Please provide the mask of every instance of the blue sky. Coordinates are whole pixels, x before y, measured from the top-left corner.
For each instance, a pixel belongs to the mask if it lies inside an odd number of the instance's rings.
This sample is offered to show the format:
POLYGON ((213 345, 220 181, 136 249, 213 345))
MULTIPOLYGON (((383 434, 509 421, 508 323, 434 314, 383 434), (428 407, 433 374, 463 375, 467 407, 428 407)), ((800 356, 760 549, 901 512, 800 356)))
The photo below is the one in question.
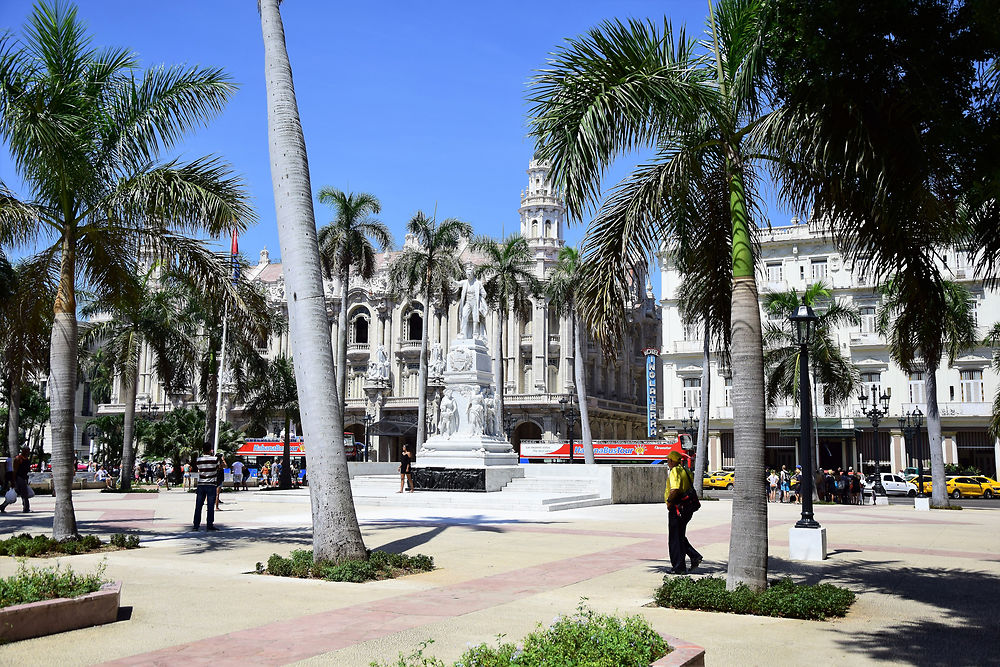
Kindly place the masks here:
MULTIPOLYGON (((419 209, 469 221, 479 233, 495 235, 517 229, 519 199, 532 146, 526 135, 526 83, 534 70, 545 65, 546 55, 564 41, 609 18, 650 17, 660 21, 665 14, 697 35, 702 29, 708 5, 701 0, 590 2, 585 1, 509 2, 335 2, 315 0, 284 0, 282 11, 310 162, 313 192, 325 185, 375 194, 383 203, 382 217, 401 244, 406 221, 419 209)), ((190 158, 210 153, 222 156, 245 178, 260 222, 240 239, 240 250, 253 261, 263 245, 279 257, 267 147, 262 39, 255 0, 82 0, 77 7, 97 45, 132 48, 146 67, 164 64, 193 64, 223 67, 241 87, 222 115, 170 154, 190 158)), ((18 34, 33 8, 28 0, 0 1, 0 26, 18 34)), ((0 178, 20 194, 25 194, 5 151, 0 150, 0 178)), ((331 219, 329 209, 316 205, 318 225, 331 219)), ((585 231, 580 224, 569 230, 569 242, 577 242, 585 231)), ((617 179, 633 165, 622 162, 613 173, 617 179)))

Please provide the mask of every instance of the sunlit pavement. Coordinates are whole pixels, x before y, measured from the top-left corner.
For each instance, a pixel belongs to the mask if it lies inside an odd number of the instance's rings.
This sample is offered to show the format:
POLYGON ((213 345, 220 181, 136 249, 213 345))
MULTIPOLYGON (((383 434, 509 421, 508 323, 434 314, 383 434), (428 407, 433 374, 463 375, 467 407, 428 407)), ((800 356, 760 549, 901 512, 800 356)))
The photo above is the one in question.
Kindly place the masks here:
MULTIPOLYGON (((364 665, 415 649, 425 639, 435 640, 428 653, 453 661, 471 644, 494 641, 498 633, 515 640, 556 616, 574 611, 583 597, 593 609, 645 616, 657 630, 705 646, 708 664, 810 664, 838 659, 864 663, 976 665, 999 663, 1000 511, 976 504, 977 510, 916 512, 909 503, 885 507, 817 506, 817 517, 828 530, 830 559, 820 564, 787 562, 787 530, 797 517, 798 506, 769 504, 771 576, 840 583, 859 592, 858 602, 846 618, 823 623, 644 607, 667 569, 664 507, 660 505, 616 505, 550 513, 503 511, 493 493, 481 510, 449 508, 442 494, 409 493, 410 507, 358 507, 367 547, 433 555, 437 568, 434 572, 361 585, 257 576, 249 573, 271 554, 311 547, 308 493, 271 500, 261 493, 224 494, 218 534, 189 533, 195 495, 173 490, 159 494, 111 495, 91 491, 74 493, 80 531, 108 537, 112 532, 139 531, 143 549, 63 558, 58 562, 86 572, 106 560, 106 576, 125 582, 120 622, 0 647, 0 664, 93 664, 116 660, 122 664, 287 664, 364 665)), ((690 539, 706 557, 699 573, 725 575, 731 502, 705 502, 691 524, 690 539)), ((0 519, 3 535, 50 530, 54 499, 40 496, 32 500, 33 513, 23 515, 12 507, 0 519)), ((18 568, 14 559, 0 558, 0 574, 10 575, 18 568)))

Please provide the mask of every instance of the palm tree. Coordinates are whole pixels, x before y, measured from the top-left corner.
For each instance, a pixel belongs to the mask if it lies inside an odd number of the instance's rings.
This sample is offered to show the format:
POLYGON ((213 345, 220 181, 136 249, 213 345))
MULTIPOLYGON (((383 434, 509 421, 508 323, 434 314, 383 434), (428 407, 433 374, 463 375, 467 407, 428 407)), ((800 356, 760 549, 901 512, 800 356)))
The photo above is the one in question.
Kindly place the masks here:
POLYGON ((888 341, 890 355, 903 369, 911 372, 922 370, 926 375, 925 384, 927 428, 930 450, 932 489, 932 504, 943 507, 948 504, 942 446, 941 425, 937 394, 936 374, 943 356, 947 355, 949 366, 965 350, 975 346, 977 341, 973 299, 967 288, 957 283, 929 276, 898 273, 879 289, 883 300, 877 315, 878 330, 888 341))
POLYGON ((300 121, 278 0, 260 0, 258 4, 264 45, 268 117, 268 131, 275 204, 282 256, 295 259, 283 267, 287 287, 290 334, 294 356, 308 361, 295 366, 305 437, 314 444, 309 448, 310 490, 313 525, 313 554, 315 559, 339 561, 348 558, 366 558, 367 554, 355 512, 343 439, 343 425, 325 301, 306 149, 300 121))
POLYGON ((21 261, 8 272, 6 283, 9 295, 0 308, 0 342, 4 348, 0 360, 4 375, 4 383, 7 389, 8 426, 7 439, 8 449, 13 459, 19 447, 19 422, 22 388, 25 382, 33 373, 46 371, 48 364, 49 342, 52 324, 52 314, 56 285, 45 261, 21 261))
POLYGON ((168 393, 179 376, 178 366, 192 356, 193 341, 189 336, 189 323, 183 318, 182 295, 177 291, 158 287, 154 284, 156 267, 137 278, 134 292, 139 296, 136 301, 117 302, 109 299, 98 299, 85 305, 80 312, 85 317, 105 317, 87 329, 80 342, 84 350, 102 349, 122 384, 124 412, 120 489, 130 490, 135 460, 134 427, 139 375, 140 356, 144 348, 149 351, 159 377, 168 393))
POLYGON ((557 311, 570 317, 573 325, 574 365, 574 380, 580 412, 581 438, 586 464, 595 464, 593 444, 589 418, 583 348, 584 323, 581 313, 582 284, 589 267, 584 261, 579 250, 571 246, 564 246, 559 252, 556 265, 545 288, 545 294, 557 311))
POLYGON ((420 354, 418 388, 417 450, 421 447, 426 438, 426 395, 430 313, 432 298, 438 297, 447 302, 450 298, 453 281, 460 277, 462 272, 458 252, 459 241, 471 237, 472 229, 469 224, 454 218, 445 219, 439 223, 433 218, 428 218, 419 210, 407 225, 407 232, 415 237, 417 244, 406 247, 390 264, 388 269, 390 286, 393 292, 398 295, 418 293, 424 301, 423 326, 420 354))
POLYGON ((20 43, 9 37, 0 44, 0 130, 19 173, 34 198, 23 202, 0 190, 0 245, 48 238, 55 243, 44 252, 58 268, 59 280, 55 303, 50 355, 51 377, 53 479, 56 498, 53 538, 63 539, 77 534, 71 491, 74 453, 74 414, 78 345, 76 293, 78 279, 98 294, 125 296, 135 270, 136 250, 140 245, 207 281, 216 258, 179 232, 204 231, 216 236, 232 228, 243 229, 253 217, 240 181, 218 159, 200 158, 185 164, 158 159, 189 131, 219 113, 236 88, 219 69, 160 67, 139 74, 136 55, 121 49, 94 49, 72 6, 42 3, 35 8, 20 43))
POLYGON ((618 342, 626 320, 623 311, 633 267, 646 263, 663 241, 681 236, 677 220, 668 215, 672 196, 686 190, 692 166, 709 161, 725 176, 730 231, 732 288, 731 305, 734 436, 737 474, 726 587, 744 584, 758 590, 767 586, 767 526, 764 490, 764 383, 762 339, 755 273, 753 216, 757 208, 754 195, 755 164, 766 152, 747 148, 747 137, 762 118, 765 50, 761 4, 750 0, 723 0, 710 14, 707 55, 699 55, 682 30, 675 41, 671 23, 609 22, 564 46, 531 82, 531 128, 541 159, 552 160, 552 179, 563 192, 570 214, 578 219, 599 199, 602 176, 616 158, 641 147, 653 147, 656 155, 617 186, 590 226, 584 251, 593 267, 584 306, 597 338, 618 342))
POLYGON ((341 285, 337 360, 337 375, 338 389, 341 399, 339 405, 342 421, 346 403, 347 331, 348 296, 352 265, 362 280, 368 281, 373 278, 376 268, 375 256, 377 251, 384 251, 392 247, 392 236, 387 226, 372 216, 380 212, 381 206, 376 196, 366 193, 345 193, 333 187, 323 187, 319 194, 319 202, 333 206, 336 212, 335 220, 321 228, 317 234, 324 271, 327 276, 338 275, 341 285))
MULTIPOLYGON (((996 371, 1000 371, 1000 322, 995 322, 990 329, 982 341, 982 345, 993 348, 992 368, 996 371)), ((992 410, 992 414, 988 430, 993 437, 1000 439, 1000 389, 998 389, 994 396, 992 410)))
POLYGON ((523 321, 531 314, 531 299, 540 294, 541 284, 532 272, 534 259, 526 240, 517 233, 499 242, 487 237, 480 237, 472 241, 471 248, 484 256, 486 262, 476 267, 476 276, 483 280, 489 302, 499 315, 494 338, 494 373, 496 385, 497 408, 496 413, 496 433, 503 433, 504 393, 503 334, 510 312, 523 321))
POLYGON ((281 489, 288 489, 292 487, 290 460, 290 430, 291 424, 300 420, 298 394, 295 379, 295 371, 291 360, 283 355, 269 361, 262 376, 258 377, 248 390, 238 395, 237 400, 245 405, 244 410, 251 416, 250 427, 255 430, 266 429, 271 416, 277 414, 284 419, 284 443, 282 463, 279 485, 281 489))

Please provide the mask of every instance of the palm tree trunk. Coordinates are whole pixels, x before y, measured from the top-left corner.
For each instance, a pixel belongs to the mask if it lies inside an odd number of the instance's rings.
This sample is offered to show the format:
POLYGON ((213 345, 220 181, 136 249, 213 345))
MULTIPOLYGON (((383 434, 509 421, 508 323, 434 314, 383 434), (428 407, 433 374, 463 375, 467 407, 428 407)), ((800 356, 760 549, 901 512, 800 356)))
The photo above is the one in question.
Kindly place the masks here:
POLYGON ((341 290, 341 301, 338 321, 339 325, 337 348, 336 368, 338 389, 338 394, 341 398, 339 406, 342 423, 346 423, 345 418, 347 395, 346 391, 347 351, 347 342, 348 336, 347 325, 348 301, 350 268, 347 264, 341 276, 342 283, 341 290))
POLYGON ((130 490, 132 482, 135 457, 135 449, 133 445, 136 402, 137 396, 137 377, 127 378, 123 376, 125 382, 124 391, 125 395, 124 399, 125 407, 123 426, 123 446, 121 464, 120 480, 119 485, 122 490, 130 490))
POLYGON ((8 430, 7 434, 8 444, 8 450, 12 460, 17 456, 19 447, 19 411, 21 396, 21 388, 20 373, 12 372, 11 386, 10 386, 8 402, 8 430))
POLYGON ((936 376, 937 366, 927 362, 926 396, 927 418, 927 431, 929 440, 932 484, 931 503, 936 506, 945 506, 949 504, 946 485, 946 477, 943 458, 941 424, 937 395, 936 376))
POLYGON ((733 228, 733 287, 731 317, 732 344, 734 450, 736 472, 733 502, 727 575, 727 588, 732 590, 742 583, 754 590, 763 590, 767 584, 768 546, 767 539, 767 504, 763 481, 765 477, 765 426, 763 357, 759 302, 753 267, 753 258, 742 176, 739 170, 734 167, 730 181, 730 205, 733 228))
MULTIPOLYGON (((431 318, 430 291, 429 286, 424 295, 425 302, 424 307, 424 314, 422 322, 422 335, 419 360, 418 391, 418 415, 416 448, 419 452, 426 438, 426 396, 427 392, 429 323, 431 318)), ((430 277, 426 276, 428 287, 430 284, 430 277)))
POLYGON ((283 490, 292 489, 290 457, 290 425, 291 421, 287 413, 284 420, 284 440, 282 458, 282 467, 279 478, 279 488, 283 490))
POLYGON ((498 318, 498 323, 494 338, 494 356, 493 360, 494 370, 494 375, 496 386, 496 395, 495 432, 500 434, 504 433, 503 428, 504 399, 503 354, 503 329, 505 322, 504 318, 501 314, 498 318))
POLYGON ((78 338, 75 297, 75 240, 68 228, 63 238, 59 285, 54 307, 54 320, 51 334, 49 395, 50 399, 50 418, 52 434, 52 469, 55 504, 53 523, 53 539, 61 541, 78 535, 72 498, 72 481, 74 473, 74 416, 76 381, 78 361, 78 338))
POLYGON ((703 484, 707 453, 709 418, 710 384, 711 380, 710 368, 711 352, 711 335, 710 324, 707 317, 704 324, 703 357, 703 366, 701 380, 701 406, 694 475, 694 488, 699 497, 704 497, 703 484))
POLYGON ((584 360, 582 345, 582 322, 578 312, 574 307, 573 313, 574 341, 574 376, 580 413, 581 436, 580 437, 584 452, 585 464, 595 464, 591 430, 589 419, 589 408, 587 404, 587 395, 585 379, 584 360))
POLYGON ((260 0, 259 5, 265 54, 269 146, 276 213, 282 256, 291 259, 284 268, 288 296, 289 328, 293 354, 304 363, 294 364, 305 440, 315 443, 309 458, 314 559, 335 561, 367 557, 354 506, 343 442, 343 429, 328 318, 326 310, 306 149, 297 106, 278 0, 260 0))

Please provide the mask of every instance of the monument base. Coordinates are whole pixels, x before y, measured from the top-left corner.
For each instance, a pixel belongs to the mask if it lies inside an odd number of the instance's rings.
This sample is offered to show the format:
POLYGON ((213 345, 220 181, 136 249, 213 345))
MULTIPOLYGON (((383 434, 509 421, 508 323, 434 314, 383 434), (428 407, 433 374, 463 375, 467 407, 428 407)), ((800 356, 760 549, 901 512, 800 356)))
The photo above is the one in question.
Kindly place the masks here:
POLYGON ((827 556, 827 543, 825 527, 817 528, 805 528, 791 527, 789 533, 789 560, 806 561, 824 561, 827 556))
POLYGON ((513 479, 525 476, 523 469, 517 466, 502 466, 471 468, 424 467, 413 467, 413 477, 415 488, 422 491, 453 491, 492 492, 499 491, 513 479))

